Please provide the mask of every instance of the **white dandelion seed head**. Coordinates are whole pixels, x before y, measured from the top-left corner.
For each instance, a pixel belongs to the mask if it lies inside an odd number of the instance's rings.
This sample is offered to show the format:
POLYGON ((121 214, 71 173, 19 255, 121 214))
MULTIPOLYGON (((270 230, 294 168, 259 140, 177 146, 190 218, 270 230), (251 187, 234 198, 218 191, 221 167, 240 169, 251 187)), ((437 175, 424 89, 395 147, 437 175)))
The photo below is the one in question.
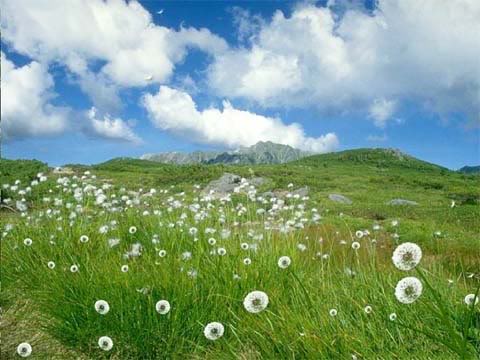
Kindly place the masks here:
POLYGON ((158 254, 160 257, 165 257, 167 253, 166 250, 160 250, 158 254))
POLYGON ((249 248, 249 244, 247 243, 241 243, 240 247, 241 247, 242 250, 248 250, 249 248))
POLYGON ((282 268, 280 269, 285 269, 289 267, 291 263, 291 258, 287 256, 283 256, 278 259, 278 267, 282 268))
POLYGON ((31 246, 33 242, 34 241, 30 238, 25 238, 23 242, 25 244, 23 245, 30 246, 31 246))
POLYGON ((243 303, 244 307, 248 312, 253 313, 258 313, 264 310, 268 306, 269 300, 268 296, 265 292, 261 291, 253 291, 249 293, 248 293, 244 299, 243 303))
POLYGON ((364 312, 367 314, 371 314, 373 312, 373 308, 371 306, 367 305, 366 307, 365 305, 364 312))
POLYGON ((132 225, 129 229, 129 233, 131 234, 135 234, 137 231, 137 227, 133 226, 132 225))
POLYGON ((466 305, 471 306, 476 305, 480 302, 479 297, 474 294, 469 294, 465 296, 464 301, 466 305))
POLYGON ((251 259, 247 257, 246 259, 245 257, 243 261, 244 265, 250 265, 252 261, 251 260, 251 259))
POLYGON ((19 344, 17 348, 17 354, 22 357, 27 357, 31 355, 32 351, 32 347, 29 343, 25 342, 20 344, 19 344))
POLYGON ((414 268, 418 265, 422 257, 422 250, 418 245, 414 243, 407 242, 399 245, 394 251, 392 256, 392 260, 394 264, 399 270, 406 271, 412 270, 414 268))
POLYGON ((389 316, 390 321, 395 321, 397 318, 397 314, 395 313, 391 313, 389 316))
POLYGON ((99 300, 97 301, 96 301, 94 306, 96 311, 100 314, 103 315, 107 314, 109 312, 110 308, 109 303, 104 300, 99 300))
POLYGON ((332 318, 333 317, 337 316, 338 312, 336 309, 333 308, 329 310, 329 314, 332 318))
POLYGON ((86 235, 81 235, 80 238, 80 242, 85 243, 89 241, 89 237, 86 235))
POLYGON ((54 269, 56 265, 55 262, 51 261, 50 260, 47 264, 48 268, 50 269, 54 269))
POLYGON ((360 247, 360 243, 355 241, 356 242, 353 242, 351 246, 353 250, 358 250, 360 247))
POLYGON ((166 300, 161 300, 157 302, 155 306, 156 310, 159 314, 163 315, 167 314, 170 310, 171 307, 169 302, 166 300))
POLYGON ((423 286, 421 282, 418 278, 414 277, 405 277, 398 282, 395 289, 395 295, 397 299, 400 303, 406 304, 410 304, 416 301, 421 295, 423 290, 423 286))
POLYGON ((98 343, 99 347, 103 350, 106 351, 110 351, 113 347, 113 342, 111 338, 107 336, 103 336, 99 338, 98 343))
POLYGON ((218 322, 212 322, 208 324, 207 324, 204 329, 204 334, 207 339, 210 340, 214 341, 222 337, 224 333, 224 325, 218 322))
POLYGON ((209 244, 213 246, 214 245, 216 244, 216 239, 214 238, 209 238, 208 241, 209 244))
POLYGON ((71 264, 70 270, 73 274, 74 273, 78 272, 79 268, 78 265, 74 265, 76 264, 72 265, 71 264))
POLYGON ((222 256, 226 255, 227 252, 225 248, 221 247, 222 248, 218 248, 217 251, 218 255, 222 256))
POLYGON ((358 230, 355 232, 355 236, 360 239, 364 236, 364 232, 362 230, 358 230))
POLYGON ((125 273, 129 271, 129 269, 128 265, 123 265, 121 266, 121 270, 124 274, 125 273))

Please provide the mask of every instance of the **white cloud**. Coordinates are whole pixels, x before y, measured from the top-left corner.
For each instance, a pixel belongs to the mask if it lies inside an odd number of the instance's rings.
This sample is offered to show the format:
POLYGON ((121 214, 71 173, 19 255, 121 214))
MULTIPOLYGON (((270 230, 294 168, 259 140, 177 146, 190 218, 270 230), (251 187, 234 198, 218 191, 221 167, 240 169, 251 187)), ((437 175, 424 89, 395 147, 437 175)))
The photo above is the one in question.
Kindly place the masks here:
MULTIPOLYGON (((439 3, 435 0, 380 0, 373 14, 360 11, 357 6, 347 10, 339 17, 332 9, 303 3, 296 8, 288 19, 278 10, 269 22, 261 25, 251 39, 250 44, 218 54, 213 64, 209 67, 208 78, 211 88, 219 95, 251 99, 266 107, 283 106, 287 107, 313 105, 323 109, 368 109, 374 100, 384 98, 393 101, 413 100, 429 106, 432 111, 443 113, 460 110, 471 117, 480 110, 480 79, 478 35, 480 31, 480 2, 476 0, 452 0, 439 3)), ((244 16, 240 27, 250 29, 246 24, 244 16)), ((380 125, 386 121, 373 117, 380 125)))
POLYGON ((87 113, 87 118, 89 121, 89 126, 86 130, 97 136, 112 140, 128 142, 135 144, 139 144, 143 142, 134 132, 128 123, 118 118, 111 118, 107 113, 102 117, 97 116, 97 111, 93 106, 87 113))
POLYGON ((381 135, 370 135, 367 137, 367 141, 372 142, 386 142, 388 139, 387 135, 385 134, 381 135))
POLYGON ((46 67, 35 61, 21 67, 17 67, 1 52, 1 122, 2 134, 6 139, 57 134, 63 131, 67 125, 67 117, 68 109, 55 106, 49 103, 53 96, 52 90, 53 84, 52 76, 48 72, 46 67))
POLYGON ((392 116, 396 110, 397 102, 393 100, 389 100, 383 98, 379 99, 375 99, 369 108, 369 113, 370 117, 374 120, 374 124, 378 127, 383 128, 385 127, 387 122, 392 116))
POLYGON ((173 73, 175 64, 183 60, 189 47, 194 47, 209 53, 223 52, 227 46, 224 40, 214 35, 208 29, 182 28, 177 31, 153 23, 151 14, 136 1, 70 0, 50 0, 46 1, 30 0, 1 0, 2 12, 1 32, 3 41, 9 42, 15 50, 45 63, 57 61, 65 65, 72 72, 81 78, 82 89, 96 99, 99 91, 112 97, 114 103, 119 101, 115 97, 115 90, 111 86, 127 87, 148 85, 145 79, 151 76, 153 82, 162 83, 167 82, 173 73), (97 79, 104 90, 97 90, 90 84, 97 79))
POLYGON ((221 145, 233 148, 252 145, 260 141, 270 141, 291 146, 297 148, 318 153, 332 151, 338 146, 338 140, 335 134, 331 133, 315 138, 306 136, 302 127, 297 123, 287 125, 277 118, 272 118, 234 108, 227 100, 223 104, 223 110, 211 107, 199 112, 194 101, 187 93, 162 85, 156 95, 146 94, 142 101, 154 125, 163 130, 182 135, 198 142, 221 145))

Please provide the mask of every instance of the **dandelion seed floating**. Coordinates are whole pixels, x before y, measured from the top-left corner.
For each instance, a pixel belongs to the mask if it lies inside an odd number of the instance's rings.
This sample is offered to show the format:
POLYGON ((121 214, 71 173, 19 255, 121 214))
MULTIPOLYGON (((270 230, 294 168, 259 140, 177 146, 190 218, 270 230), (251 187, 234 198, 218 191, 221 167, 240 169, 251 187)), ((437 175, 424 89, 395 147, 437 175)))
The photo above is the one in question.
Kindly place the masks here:
POLYGON ((29 343, 25 342, 20 344, 19 344, 17 348, 17 354, 22 357, 27 357, 31 355, 32 351, 32 347, 29 343))
POLYGON ((258 313, 264 310, 268 306, 269 300, 268 296, 265 292, 259 291, 253 291, 249 293, 248 293, 244 299, 243 303, 244 307, 248 312, 253 313, 258 313))
POLYGON ((218 322, 212 322, 208 324, 207 324, 204 329, 204 336, 209 340, 215 341, 216 340, 222 337, 224 333, 224 325, 218 322))
POLYGON ((163 315, 167 314, 170 310, 171 307, 169 302, 166 300, 161 300, 157 302, 155 306, 156 310, 159 314, 163 315))
POLYGON ((280 269, 285 269, 289 267, 291 263, 291 258, 287 256, 283 256, 278 259, 278 267, 282 268, 280 269))
POLYGON ((418 265, 422 257, 422 253, 421 249, 418 245, 414 243, 407 242, 398 246, 395 250, 392 256, 392 260, 394 264, 399 270, 406 271, 412 270, 414 268, 418 265))
POLYGON ((103 350, 106 351, 110 351, 113 347, 113 342, 111 338, 107 336, 103 336, 99 338, 98 343, 99 347, 103 350))
POLYGON ((406 304, 410 304, 416 301, 421 295, 423 290, 423 286, 420 280, 415 277, 405 277, 398 282, 395 289, 395 295, 397 299, 400 303, 406 304))
POLYGON ((103 300, 99 300, 97 301, 96 301, 94 306, 96 311, 100 314, 103 315, 107 314, 109 312, 110 308, 109 303, 103 300))

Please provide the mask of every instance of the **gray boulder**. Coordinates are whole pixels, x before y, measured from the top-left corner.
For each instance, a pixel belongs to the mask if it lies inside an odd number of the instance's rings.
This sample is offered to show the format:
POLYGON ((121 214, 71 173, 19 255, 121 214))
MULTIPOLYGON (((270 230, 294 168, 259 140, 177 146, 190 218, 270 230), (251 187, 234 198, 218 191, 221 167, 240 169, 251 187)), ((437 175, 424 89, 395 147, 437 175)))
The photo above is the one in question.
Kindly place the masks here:
MULTIPOLYGON (((207 195, 210 194, 216 198, 220 198, 225 196, 234 192, 234 189, 242 184, 241 177, 238 175, 230 173, 224 173, 220 178, 216 180, 212 180, 203 190, 203 194, 207 195)), ((251 185, 258 186, 264 184, 267 180, 267 179, 260 177, 250 178, 245 180, 251 185)))
POLYGON ((328 198, 332 201, 337 202, 337 203, 348 204, 348 205, 352 204, 352 200, 351 200, 347 197, 340 194, 329 194, 328 198))
POLYGON ((399 199, 393 199, 386 203, 389 205, 395 205, 393 206, 402 205, 411 205, 415 206, 419 204, 418 203, 414 201, 402 199, 397 198, 399 199))

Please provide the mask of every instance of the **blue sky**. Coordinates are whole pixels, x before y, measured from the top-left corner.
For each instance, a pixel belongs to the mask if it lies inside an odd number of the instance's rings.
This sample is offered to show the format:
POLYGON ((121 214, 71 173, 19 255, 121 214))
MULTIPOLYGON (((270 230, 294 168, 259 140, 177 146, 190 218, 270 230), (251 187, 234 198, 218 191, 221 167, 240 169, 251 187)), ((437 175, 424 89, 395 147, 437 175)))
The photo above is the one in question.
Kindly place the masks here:
POLYGON ((2 115, 3 155, 8 158, 36 158, 54 165, 69 163, 96 163, 120 156, 139 156, 145 153, 179 150, 232 149, 262 140, 281 142, 310 151, 323 152, 363 147, 393 147, 425 160, 454 169, 480 163, 479 134, 479 95, 480 83, 477 61, 480 51, 475 35, 479 24, 468 15, 480 9, 479 3, 456 0, 442 7, 429 0, 419 7, 416 1, 331 1, 327 2, 247 1, 145 1, 126 3, 122 1, 72 1, 73 6, 65 8, 60 0, 48 1, 48 13, 39 2, 2 0, 2 115), (446 23, 451 30, 443 33, 446 23))

